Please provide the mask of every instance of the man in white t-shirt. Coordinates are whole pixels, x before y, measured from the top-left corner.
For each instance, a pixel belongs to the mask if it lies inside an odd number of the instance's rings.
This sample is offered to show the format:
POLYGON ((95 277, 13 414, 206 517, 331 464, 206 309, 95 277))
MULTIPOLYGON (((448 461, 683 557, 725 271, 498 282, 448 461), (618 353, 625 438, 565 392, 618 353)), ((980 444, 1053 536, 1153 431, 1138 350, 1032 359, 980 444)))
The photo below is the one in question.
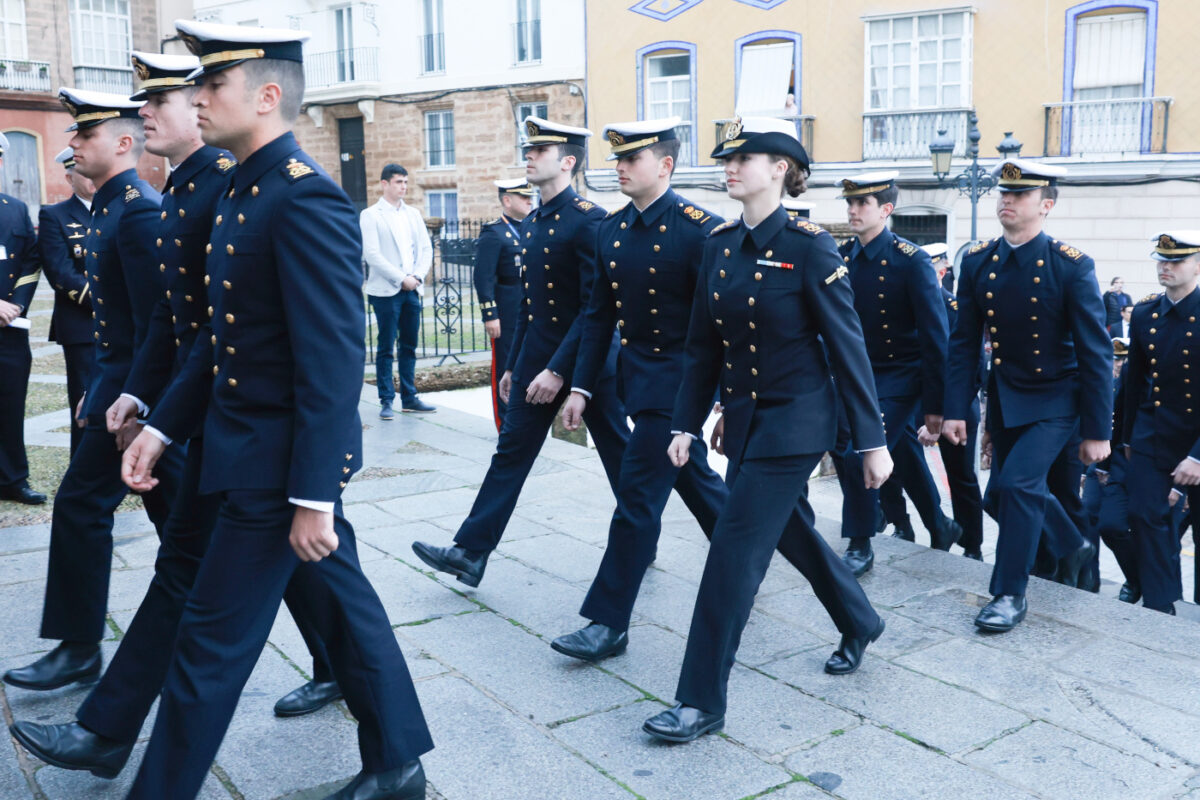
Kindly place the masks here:
POLYGON ((376 373, 378 394, 381 404, 380 419, 394 419, 392 406, 396 393, 393 377, 393 361, 397 360, 401 407, 404 412, 434 412, 436 408, 422 402, 417 395, 414 378, 417 346, 422 316, 422 296, 424 281, 432 265, 432 245, 421 212, 404 202, 408 184, 408 170, 397 164, 388 164, 383 168, 380 180, 382 195, 377 203, 361 212, 360 220, 363 242, 363 256, 368 268, 365 289, 377 322, 376 373), (398 359, 393 355, 398 344, 398 359))

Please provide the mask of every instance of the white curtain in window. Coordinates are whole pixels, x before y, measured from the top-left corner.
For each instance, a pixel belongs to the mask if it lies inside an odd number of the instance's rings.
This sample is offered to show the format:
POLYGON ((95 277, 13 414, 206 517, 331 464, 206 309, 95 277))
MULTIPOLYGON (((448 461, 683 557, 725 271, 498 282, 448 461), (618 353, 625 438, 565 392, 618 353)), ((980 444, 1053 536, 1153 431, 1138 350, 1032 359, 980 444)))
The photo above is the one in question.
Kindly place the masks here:
POLYGON ((766 114, 770 115, 782 113, 785 106, 794 63, 794 42, 745 46, 742 50, 741 69, 738 85, 735 109, 738 115, 766 114))
POLYGON ((1144 80, 1145 54, 1146 15, 1142 13, 1130 13, 1081 18, 1076 23, 1076 59, 1073 80, 1074 89, 1080 89, 1108 86, 1142 85, 1144 80))

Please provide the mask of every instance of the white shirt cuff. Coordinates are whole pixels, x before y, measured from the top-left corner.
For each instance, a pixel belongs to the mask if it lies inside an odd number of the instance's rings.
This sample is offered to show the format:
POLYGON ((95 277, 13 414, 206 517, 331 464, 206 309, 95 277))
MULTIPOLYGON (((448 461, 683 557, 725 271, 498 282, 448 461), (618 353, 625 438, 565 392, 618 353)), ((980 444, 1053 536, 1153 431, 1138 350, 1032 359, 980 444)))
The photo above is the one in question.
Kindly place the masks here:
POLYGON ((143 430, 151 434, 167 445, 173 444, 173 440, 157 429, 152 426, 145 425, 143 430))
POLYGON ((1184 496, 1184 492, 1177 488, 1172 488, 1170 492, 1178 495, 1182 498, 1184 496))
POLYGON ((291 504, 325 513, 332 513, 334 510, 335 503, 330 501, 314 501, 288 497, 288 499, 291 504))
POLYGON ((1188 460, 1189 460, 1196 463, 1200 463, 1200 459, 1198 459, 1189 455, 1190 456, 1187 456, 1188 460))
POLYGON ((697 440, 699 437, 694 434, 684 431, 672 430, 671 433, 674 436, 681 435, 685 435, 689 436, 693 440, 697 440))
POLYGON ((885 444, 885 446, 883 446, 856 451, 860 454, 863 454, 879 450, 883 450, 887 449, 885 444))
POLYGON ((577 387, 571 387, 570 391, 579 394, 587 399, 592 399, 592 393, 577 387))
POLYGON ((140 399, 128 393, 121 393, 120 397, 128 398, 134 401, 137 405, 139 411, 139 415, 143 417, 147 416, 149 412, 149 406, 140 399))

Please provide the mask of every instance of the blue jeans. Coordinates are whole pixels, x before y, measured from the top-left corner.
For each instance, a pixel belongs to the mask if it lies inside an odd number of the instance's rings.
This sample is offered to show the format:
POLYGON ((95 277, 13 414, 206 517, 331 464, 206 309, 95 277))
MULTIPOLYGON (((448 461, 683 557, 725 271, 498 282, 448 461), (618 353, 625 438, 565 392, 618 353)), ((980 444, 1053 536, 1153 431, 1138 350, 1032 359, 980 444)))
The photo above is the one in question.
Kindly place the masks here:
POLYGON ((393 381, 393 363, 395 360, 399 376, 401 405, 407 405, 418 399, 414 377, 416 358, 416 350, 421 322, 422 304, 421 296, 417 290, 410 290, 388 297, 367 296, 377 320, 376 373, 378 395, 381 401, 391 404, 397 394, 393 381), (399 356, 394 356, 398 345, 399 356))

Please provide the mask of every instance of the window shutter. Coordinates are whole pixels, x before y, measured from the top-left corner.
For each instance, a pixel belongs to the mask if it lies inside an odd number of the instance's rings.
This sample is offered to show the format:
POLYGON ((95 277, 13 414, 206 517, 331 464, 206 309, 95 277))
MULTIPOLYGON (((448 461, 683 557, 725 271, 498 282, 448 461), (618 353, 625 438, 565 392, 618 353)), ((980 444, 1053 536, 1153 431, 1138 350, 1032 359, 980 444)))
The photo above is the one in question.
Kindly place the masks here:
POLYGON ((775 44, 743 46, 735 112, 740 115, 769 114, 782 113, 785 107, 794 61, 794 42, 777 43, 775 44))
POLYGON ((1076 30, 1076 58, 1073 82, 1075 90, 1109 86, 1142 85, 1144 80, 1145 54, 1146 15, 1142 13, 1091 16, 1078 20, 1076 30))

